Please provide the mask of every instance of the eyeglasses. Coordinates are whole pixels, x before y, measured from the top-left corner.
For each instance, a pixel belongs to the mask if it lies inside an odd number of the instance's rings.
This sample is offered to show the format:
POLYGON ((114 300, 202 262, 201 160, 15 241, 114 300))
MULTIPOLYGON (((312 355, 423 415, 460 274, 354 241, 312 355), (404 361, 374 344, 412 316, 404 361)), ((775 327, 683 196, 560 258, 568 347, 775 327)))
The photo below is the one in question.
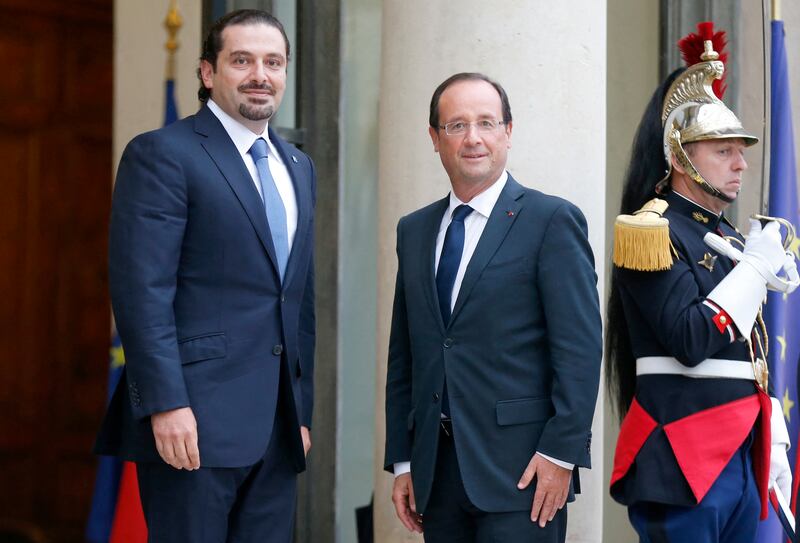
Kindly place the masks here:
POLYGON ((465 134, 470 126, 475 126, 478 132, 483 133, 487 133, 495 131, 497 128, 507 123, 492 119, 484 119, 474 122, 454 121, 438 127, 445 130, 446 135, 452 136, 465 134))

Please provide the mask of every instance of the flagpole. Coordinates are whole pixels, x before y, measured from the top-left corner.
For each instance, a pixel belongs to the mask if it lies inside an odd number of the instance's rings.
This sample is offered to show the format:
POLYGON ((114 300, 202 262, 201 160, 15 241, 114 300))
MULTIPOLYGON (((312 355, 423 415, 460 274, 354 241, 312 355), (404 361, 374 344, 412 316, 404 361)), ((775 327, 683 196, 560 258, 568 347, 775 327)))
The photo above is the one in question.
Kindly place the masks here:
MULTIPOLYGON (((767 17, 767 0, 762 0, 762 35, 763 69, 763 138, 761 147, 762 155, 762 166, 760 196, 760 214, 768 215, 770 156, 769 150, 771 143, 770 139, 771 133, 771 82, 770 78, 771 56, 771 17, 767 17)), ((774 15, 778 0, 771 0, 772 4, 771 15, 774 15)))
POLYGON ((166 69, 166 79, 171 80, 175 78, 175 53, 180 43, 176 40, 177 34, 183 23, 182 18, 178 12, 176 0, 171 0, 170 7, 164 23, 168 33, 168 39, 165 44, 168 54, 166 69))
POLYGON ((168 34, 168 38, 165 44, 167 55, 165 81, 165 104, 163 125, 165 126, 177 121, 179 116, 175 97, 175 89, 176 63, 175 54, 179 46, 177 38, 177 34, 183 23, 182 18, 178 10, 176 0, 171 0, 170 5, 164 24, 168 34))
POLYGON ((762 167, 761 196, 760 201, 762 214, 768 215, 769 189, 769 175, 771 158, 769 150, 771 146, 771 78, 767 76, 771 70, 771 59, 772 21, 781 21, 781 0, 771 0, 771 11, 769 21, 766 16, 766 0, 762 0, 762 27, 764 70, 764 138, 762 149, 762 167), (769 29, 770 45, 767 44, 767 29, 769 29))
MULTIPOLYGON (((797 176, 797 169, 791 115, 791 95, 789 83, 785 37, 780 2, 771 0, 771 87, 770 121, 771 147, 769 215, 787 218, 797 226, 799 214, 797 176)), ((783 397, 785 413, 792 441, 797 445, 800 432, 793 407, 797 399, 798 380, 797 363, 800 355, 796 324, 800 318, 800 299, 790 301, 785 294, 770 292, 765 309, 765 319, 769 326, 769 333, 772 343, 772 352, 778 354, 770 363, 774 375, 773 386, 779 398, 783 397)), ((796 477, 792 488, 791 505, 795 513, 798 501, 798 484, 800 478, 796 477)), ((795 474, 800 473, 800 454, 795 461, 795 474)), ((793 254, 800 253, 796 242, 791 247, 793 254)))

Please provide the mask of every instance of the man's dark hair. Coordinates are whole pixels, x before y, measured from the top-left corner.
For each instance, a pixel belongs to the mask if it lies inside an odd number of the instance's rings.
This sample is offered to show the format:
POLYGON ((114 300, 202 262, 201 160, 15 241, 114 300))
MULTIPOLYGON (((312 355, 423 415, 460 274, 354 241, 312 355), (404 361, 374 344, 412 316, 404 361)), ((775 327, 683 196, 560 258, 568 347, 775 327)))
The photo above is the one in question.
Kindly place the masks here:
MULTIPOLYGON (((204 41, 200 60, 209 61, 215 72, 218 55, 223 47, 222 33, 227 26, 265 24, 279 30, 285 42, 286 48, 286 59, 288 63, 290 55, 290 46, 288 38, 282 23, 271 14, 263 10, 247 9, 242 9, 226 14, 214 23, 204 41)), ((203 85, 200 68, 198 67, 197 74, 200 81, 200 87, 198 91, 198 99, 204 103, 211 97, 211 91, 203 85)))
POLYGON ((506 124, 512 121, 511 109, 508 97, 505 91, 501 85, 484 74, 471 72, 462 72, 451 76, 441 83, 434 92, 430 103, 429 122, 430 126, 435 129, 439 129, 439 116, 438 107, 441 95, 447 88, 455 83, 462 81, 484 81, 493 86, 498 93, 501 99, 503 122, 506 124))
MULTIPOLYGON (((638 210, 648 201, 657 196, 656 186, 666 173, 668 166, 663 153, 663 132, 661 116, 665 96, 673 81, 686 69, 680 68, 670 74, 655 91, 647 105, 637 130, 632 147, 630 161, 625 175, 620 208, 620 214, 631 214, 638 210)), ((607 306, 605 348, 606 357, 605 374, 607 388, 616 413, 621 421, 633 400, 636 384, 635 360, 623 308, 619 284, 619 270, 612 266, 610 292, 607 306)))

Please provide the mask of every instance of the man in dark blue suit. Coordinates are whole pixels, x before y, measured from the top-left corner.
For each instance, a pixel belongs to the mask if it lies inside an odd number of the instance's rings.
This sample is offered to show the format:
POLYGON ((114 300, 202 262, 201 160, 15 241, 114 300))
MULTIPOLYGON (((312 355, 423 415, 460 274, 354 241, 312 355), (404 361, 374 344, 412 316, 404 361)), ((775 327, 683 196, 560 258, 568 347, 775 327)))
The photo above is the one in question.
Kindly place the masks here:
POLYGON ((401 219, 397 231, 398 267, 389 352, 386 398, 386 435, 385 468, 395 474, 393 499, 398 517, 410 531, 424 532, 427 542, 565 541, 566 504, 578 482, 571 477, 576 466, 590 467, 591 425, 598 387, 601 352, 601 323, 593 260, 584 217, 572 203, 519 185, 505 169, 512 130, 511 109, 503 87, 481 74, 461 73, 448 78, 435 90, 430 107, 430 135, 453 187, 449 196, 401 219))
POLYGON ((205 104, 198 113, 164 128, 138 136, 128 144, 120 163, 114 194, 110 230, 110 285, 113 310, 126 355, 125 374, 116 390, 98 440, 97 451, 135 461, 150 541, 250 541, 289 542, 292 537, 296 492, 296 473, 303 470, 310 443, 313 361, 315 334, 313 270, 315 174, 311 159, 277 136, 267 123, 280 104, 285 88, 290 47, 281 23, 265 11, 240 10, 218 20, 205 41, 198 74, 202 84, 198 95, 205 104))

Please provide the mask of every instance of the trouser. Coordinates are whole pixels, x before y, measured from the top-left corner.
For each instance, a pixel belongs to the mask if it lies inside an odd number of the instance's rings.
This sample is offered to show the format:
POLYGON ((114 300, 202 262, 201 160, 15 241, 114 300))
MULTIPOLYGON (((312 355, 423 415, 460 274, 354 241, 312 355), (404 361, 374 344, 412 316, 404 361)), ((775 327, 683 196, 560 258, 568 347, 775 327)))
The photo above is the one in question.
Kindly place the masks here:
POLYGON ((440 436, 436 467, 431 494, 423 519, 424 539, 428 543, 564 543, 566 535, 567 512, 566 506, 557 513, 552 521, 548 522, 545 528, 541 528, 530 520, 531 510, 501 513, 489 513, 480 510, 472 504, 468 497, 461 478, 452 432, 441 431, 440 436))
POLYGON ((675 506, 649 502, 640 502, 628 507, 629 518, 642 543, 754 543, 761 507, 752 466, 750 448, 752 437, 735 453, 701 502, 693 507, 675 506))
POLYGON ((292 543, 296 503, 296 470, 291 454, 291 439, 287 416, 281 416, 283 402, 279 398, 272 435, 265 454, 258 462, 250 466, 233 468, 201 468, 195 471, 177 470, 162 462, 137 462, 137 471, 142 505, 148 528, 148 542, 156 543, 292 543))

